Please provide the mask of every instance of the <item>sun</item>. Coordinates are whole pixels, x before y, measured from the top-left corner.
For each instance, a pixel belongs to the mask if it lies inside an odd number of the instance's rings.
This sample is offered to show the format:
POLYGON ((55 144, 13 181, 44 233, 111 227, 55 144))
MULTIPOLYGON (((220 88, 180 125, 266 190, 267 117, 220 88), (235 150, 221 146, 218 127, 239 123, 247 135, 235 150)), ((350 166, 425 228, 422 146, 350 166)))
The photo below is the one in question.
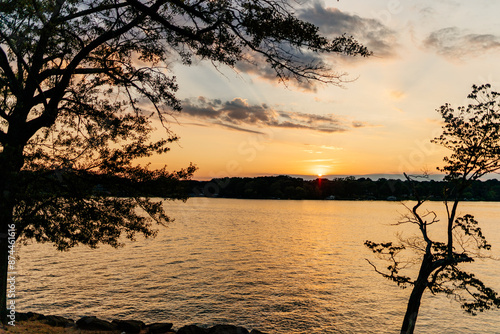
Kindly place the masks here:
POLYGON ((328 174, 329 170, 330 169, 326 166, 320 165, 322 166, 314 166, 310 171, 312 175, 316 175, 319 178, 321 178, 328 174))

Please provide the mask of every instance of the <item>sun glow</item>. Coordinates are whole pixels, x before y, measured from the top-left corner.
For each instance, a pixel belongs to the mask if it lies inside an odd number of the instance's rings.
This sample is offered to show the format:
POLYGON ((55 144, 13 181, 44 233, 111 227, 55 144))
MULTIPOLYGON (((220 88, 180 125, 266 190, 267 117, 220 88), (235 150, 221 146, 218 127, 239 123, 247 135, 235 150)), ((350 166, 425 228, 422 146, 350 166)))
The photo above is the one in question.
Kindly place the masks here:
POLYGON ((330 166, 314 166, 314 167, 310 169, 310 171, 312 175, 316 175, 319 179, 320 178, 328 174, 329 173, 331 168, 328 167, 330 166))

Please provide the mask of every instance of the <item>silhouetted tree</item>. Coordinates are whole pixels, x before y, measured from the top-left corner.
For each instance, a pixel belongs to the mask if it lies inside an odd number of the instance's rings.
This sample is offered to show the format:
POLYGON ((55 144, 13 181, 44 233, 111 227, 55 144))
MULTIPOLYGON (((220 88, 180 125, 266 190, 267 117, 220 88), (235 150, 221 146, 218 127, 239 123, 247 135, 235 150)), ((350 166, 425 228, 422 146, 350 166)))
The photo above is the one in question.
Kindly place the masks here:
POLYGON ((167 152, 169 144, 178 138, 167 129, 168 115, 182 108, 175 96, 177 88, 175 77, 169 75, 169 63, 176 59, 188 66, 195 59, 205 59, 217 64, 233 66, 239 61, 266 62, 282 81, 292 78, 339 84, 343 76, 329 71, 325 63, 305 61, 307 54, 321 52, 367 56, 370 52, 352 38, 343 36, 330 40, 318 34, 318 27, 294 17, 293 9, 286 1, 212 0, 203 1, 165 0, 8 0, 0 2, 0 316, 5 321, 9 226, 15 224, 15 238, 32 238, 42 242, 52 242, 60 249, 65 250, 80 242, 95 248, 100 242, 118 246, 122 234, 132 239, 137 232, 149 236, 154 234, 151 223, 169 221, 160 204, 128 193, 131 198, 109 198, 78 180, 79 173, 110 174, 138 181, 155 180, 159 178, 174 180, 190 177, 195 168, 191 166, 182 171, 170 173, 163 169, 155 171, 133 165, 135 159, 167 152), (155 141, 150 139, 153 116, 165 127, 165 138, 155 141), (39 171, 38 178, 21 177, 20 171, 39 171), (135 210, 138 205, 144 213, 135 210))
POLYGON ((403 287, 413 286, 401 330, 401 334, 409 334, 414 332, 422 296, 427 289, 434 294, 441 293, 455 297, 465 311, 472 314, 495 307, 500 309, 500 300, 496 292, 487 286, 472 273, 467 272, 459 268, 465 263, 469 263, 484 256, 482 252, 490 250, 491 246, 486 240, 477 222, 471 214, 460 216, 457 212, 458 206, 471 182, 487 174, 500 169, 500 94, 489 90, 490 85, 473 86, 472 93, 468 97, 472 102, 455 110, 447 103, 439 109, 444 121, 443 134, 432 141, 451 150, 451 155, 444 158, 445 166, 438 169, 445 173, 444 203, 447 214, 445 221, 441 224, 435 212, 422 210, 426 199, 420 196, 411 177, 406 176, 408 181, 412 184, 416 202, 399 224, 413 224, 419 229, 419 236, 402 240, 400 244, 366 241, 365 245, 376 254, 387 259, 390 263, 385 272, 379 270, 374 266, 376 271, 403 287), (420 267, 416 280, 400 273, 408 264, 402 257, 406 249, 421 255, 420 267), (447 239, 439 241, 430 236, 431 228, 444 228, 447 239))

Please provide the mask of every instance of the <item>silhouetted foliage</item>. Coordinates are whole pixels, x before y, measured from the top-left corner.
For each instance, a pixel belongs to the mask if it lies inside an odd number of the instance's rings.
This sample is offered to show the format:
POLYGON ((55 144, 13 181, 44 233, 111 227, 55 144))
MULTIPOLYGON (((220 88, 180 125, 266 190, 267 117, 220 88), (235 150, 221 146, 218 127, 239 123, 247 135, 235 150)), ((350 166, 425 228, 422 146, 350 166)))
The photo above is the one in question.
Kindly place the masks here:
MULTIPOLYGON (((182 108, 175 94, 178 88, 169 65, 173 60, 188 65, 194 60, 209 60, 215 65, 235 66, 238 61, 267 63, 281 81, 291 78, 301 81, 312 80, 340 85, 343 76, 331 71, 323 61, 309 62, 307 55, 320 52, 367 56, 371 53, 351 37, 341 36, 330 40, 318 34, 318 27, 295 18, 292 6, 285 1, 213 0, 208 1, 152 0, 8 0, 0 3, 0 237, 0 317, 5 321, 5 291, 7 275, 8 227, 14 222, 16 226, 15 238, 31 238, 53 242, 60 249, 66 249, 80 242, 95 248, 100 242, 118 246, 121 235, 132 238, 138 233, 148 236, 155 234, 151 224, 169 222, 160 203, 142 197, 131 187, 123 191, 129 198, 106 196, 105 191, 91 191, 85 183, 85 173, 130 180, 132 184, 145 184, 162 179, 172 181, 190 178, 196 167, 190 166, 178 172, 169 172, 165 169, 154 170, 134 165, 136 159, 167 152, 169 144, 179 139, 167 129, 168 118, 182 108), (163 139, 151 140, 154 119, 165 128, 163 139), (32 171, 31 176, 21 171, 32 171)), ((182 197, 170 192, 169 197, 182 197)))
MULTIPOLYGON (((414 332, 422 296, 427 289, 434 294, 442 292, 460 302, 463 309, 472 315, 493 308, 500 308, 500 298, 494 290, 488 287, 472 273, 463 270, 462 265, 484 257, 484 252, 490 250, 491 246, 486 240, 474 216, 467 214, 460 216, 457 211, 459 204, 465 197, 477 191, 477 179, 500 168, 500 101, 499 94, 490 90, 490 85, 473 86, 472 93, 467 97, 473 101, 467 106, 454 110, 446 103, 439 110, 444 120, 443 134, 432 141, 451 150, 453 154, 444 158, 445 166, 438 169, 446 173, 443 194, 447 217, 441 223, 436 213, 423 209, 426 198, 421 194, 421 190, 411 177, 406 176, 416 201, 412 207, 408 207, 408 214, 401 218, 400 224, 411 224, 418 228, 419 235, 401 240, 399 244, 366 241, 365 245, 377 255, 387 260, 389 264, 386 271, 380 271, 372 264, 377 272, 402 287, 413 286, 401 330, 401 334, 409 334, 414 332), (416 253, 421 259, 418 277, 414 279, 401 273, 409 266, 403 255, 408 251, 416 253), (431 230, 442 228, 446 233, 446 240, 439 240, 432 237, 431 230)), ((493 189, 486 192, 483 196, 497 196, 493 189)), ((496 187, 495 181, 490 180, 484 183, 496 187)))

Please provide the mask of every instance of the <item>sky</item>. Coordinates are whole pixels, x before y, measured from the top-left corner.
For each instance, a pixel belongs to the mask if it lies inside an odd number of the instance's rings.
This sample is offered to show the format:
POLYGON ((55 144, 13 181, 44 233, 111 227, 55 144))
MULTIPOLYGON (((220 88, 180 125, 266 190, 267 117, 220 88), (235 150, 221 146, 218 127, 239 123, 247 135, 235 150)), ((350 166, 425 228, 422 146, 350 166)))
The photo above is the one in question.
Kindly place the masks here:
POLYGON ((442 159, 449 152, 429 141, 441 133, 441 119, 436 109, 447 102, 455 107, 469 103, 465 100, 473 84, 491 83, 492 89, 500 90, 500 46, 499 1, 419 1, 325 0, 321 1, 303 1, 295 13, 302 19, 316 24, 324 36, 333 37, 347 33, 372 50, 374 55, 368 58, 349 58, 329 55, 326 59, 338 73, 346 73, 348 81, 340 87, 333 85, 311 85, 278 82, 265 68, 239 64, 234 68, 216 67, 207 62, 197 62, 189 67, 174 63, 172 69, 179 85, 178 97, 182 100, 184 110, 170 122, 170 129, 181 138, 167 154, 149 159, 153 168, 167 165, 170 170, 177 170, 193 163, 198 167, 193 179, 274 175, 324 176, 418 173, 437 173, 436 167, 442 165, 442 159))

